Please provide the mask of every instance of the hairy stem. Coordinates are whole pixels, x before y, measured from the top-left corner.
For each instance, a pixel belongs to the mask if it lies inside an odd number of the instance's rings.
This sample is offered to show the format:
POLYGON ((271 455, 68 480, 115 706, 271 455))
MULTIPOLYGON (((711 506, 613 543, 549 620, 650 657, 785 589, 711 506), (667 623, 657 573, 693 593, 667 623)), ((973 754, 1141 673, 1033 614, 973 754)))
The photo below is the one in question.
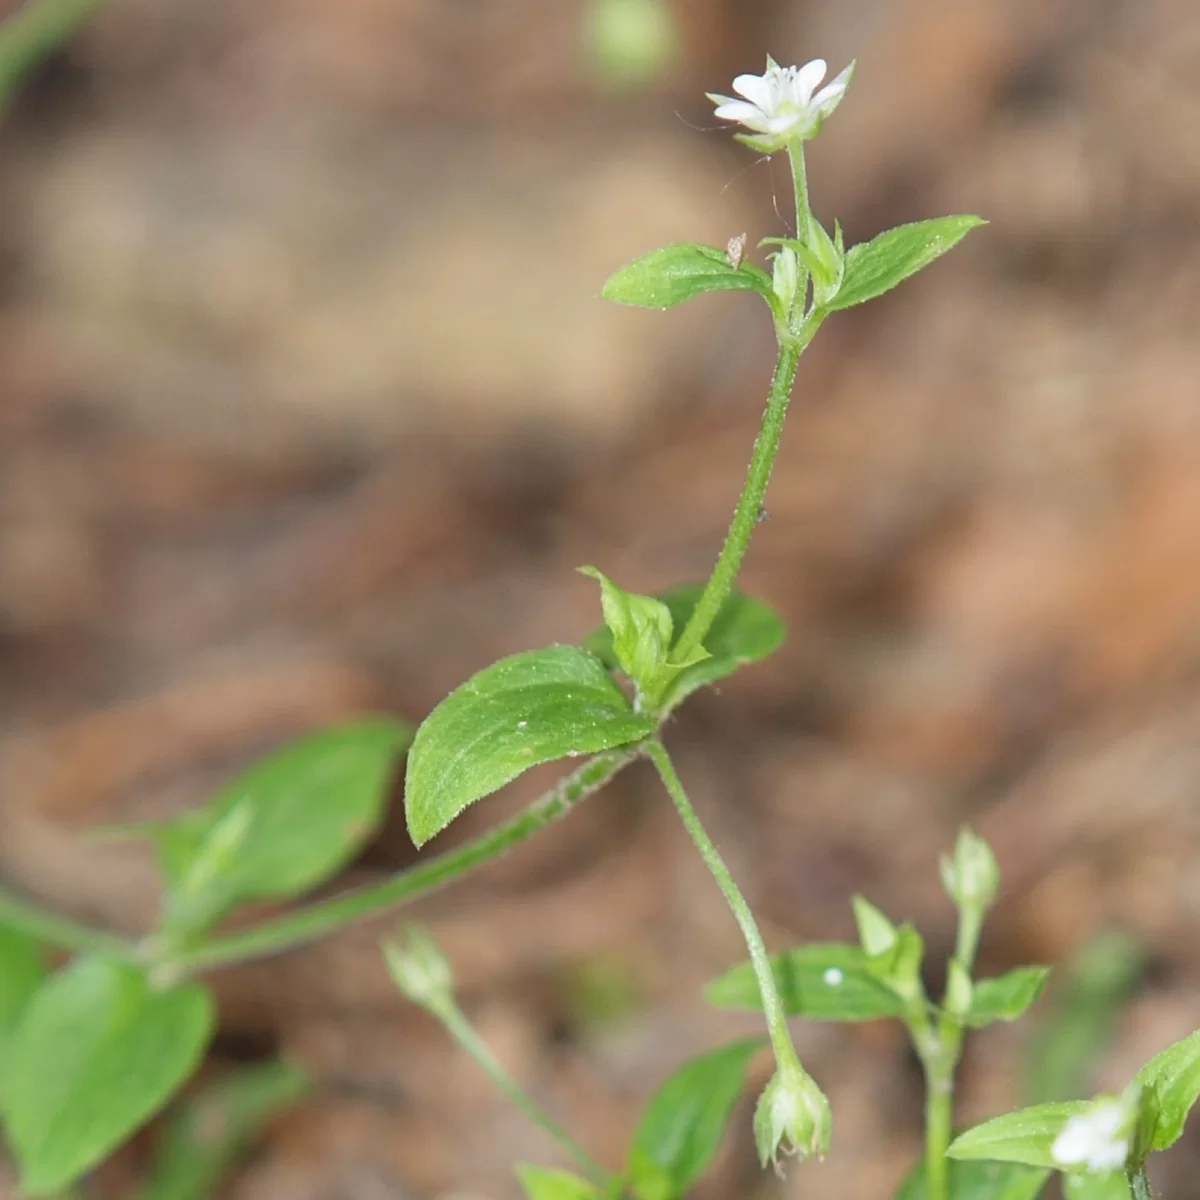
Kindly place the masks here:
POLYGON ((99 930, 61 914, 49 911, 5 889, 0 886, 0 924, 29 936, 36 940, 65 950, 100 952, 129 959, 135 957, 136 949, 132 942, 106 931, 99 930))

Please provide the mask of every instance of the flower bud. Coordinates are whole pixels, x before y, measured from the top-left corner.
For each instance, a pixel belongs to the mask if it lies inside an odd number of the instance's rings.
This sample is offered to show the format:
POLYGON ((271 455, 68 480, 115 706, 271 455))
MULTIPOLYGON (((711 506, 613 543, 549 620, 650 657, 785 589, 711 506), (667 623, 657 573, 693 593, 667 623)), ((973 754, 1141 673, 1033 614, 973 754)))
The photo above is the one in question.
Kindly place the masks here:
POLYGON ((995 899, 999 883, 999 869, 994 855, 987 843, 964 827, 960 832, 952 855, 943 855, 940 861, 940 871, 943 887, 958 907, 986 911, 995 899))
POLYGON ((828 1100, 815 1082, 797 1063, 779 1066, 759 1098, 753 1123, 756 1146, 761 1164, 777 1163, 779 1152, 800 1156, 822 1155, 827 1151, 830 1139, 831 1115, 828 1100))
POLYGON ((784 312, 790 312, 796 299, 799 286, 800 269, 798 256, 790 246, 782 246, 774 255, 772 287, 775 293, 780 299, 784 312))
POLYGON ((393 980, 401 992, 409 999, 420 1006, 433 1011, 452 1002, 454 981, 450 964, 428 932, 420 926, 410 925, 405 930, 403 943, 388 941, 383 946, 385 961, 393 980))

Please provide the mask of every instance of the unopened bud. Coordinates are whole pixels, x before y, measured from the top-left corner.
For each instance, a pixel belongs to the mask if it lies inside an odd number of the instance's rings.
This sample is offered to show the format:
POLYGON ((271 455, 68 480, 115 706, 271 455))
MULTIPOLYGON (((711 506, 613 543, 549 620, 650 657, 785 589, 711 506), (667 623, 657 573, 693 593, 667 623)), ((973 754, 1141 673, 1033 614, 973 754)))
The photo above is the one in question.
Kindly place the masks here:
POLYGON ((454 982, 450 964, 428 932, 420 926, 410 925, 405 929, 403 942, 385 942, 383 948, 386 965, 397 987, 408 999, 427 1009, 434 1010, 452 1000, 454 982))
POLYGON ((761 1164, 777 1164, 780 1153, 806 1157, 823 1154, 828 1150, 831 1127, 831 1114, 828 1100, 815 1082, 797 1063, 778 1067, 759 1098, 753 1123, 756 1146, 761 1164))
POLYGON ((946 891, 959 908, 969 908, 982 912, 988 909, 994 901, 999 885, 999 870, 994 854, 986 842, 964 827, 959 834, 952 855, 943 855, 940 861, 941 880, 946 891))

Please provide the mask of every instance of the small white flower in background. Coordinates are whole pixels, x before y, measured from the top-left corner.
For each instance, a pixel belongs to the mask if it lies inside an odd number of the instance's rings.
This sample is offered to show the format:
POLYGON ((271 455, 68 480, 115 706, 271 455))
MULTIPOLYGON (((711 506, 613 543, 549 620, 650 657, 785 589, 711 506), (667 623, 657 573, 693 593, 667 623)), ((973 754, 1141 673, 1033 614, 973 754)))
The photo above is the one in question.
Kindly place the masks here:
POLYGON ((1115 1097, 1098 1102, 1088 1110, 1068 1119, 1051 1146, 1051 1158, 1062 1167, 1083 1167, 1092 1171, 1113 1170, 1124 1165, 1129 1154, 1131 1129, 1137 1114, 1136 1106, 1131 1106, 1125 1099, 1115 1097))
POLYGON ((839 968, 833 967, 828 967, 823 974, 823 979, 826 984, 830 986, 839 986, 843 981, 844 977, 843 973, 839 968))
POLYGON ((816 90, 828 70, 824 59, 815 59, 799 67, 781 67, 768 57, 766 71, 761 75, 743 74, 733 79, 733 89, 741 99, 708 93, 708 97, 717 107, 714 114, 719 119, 740 123, 757 136, 738 135, 749 145, 765 153, 770 153, 783 147, 788 143, 813 137, 819 130, 824 119, 832 113, 842 99, 854 71, 853 62, 820 90, 816 90))

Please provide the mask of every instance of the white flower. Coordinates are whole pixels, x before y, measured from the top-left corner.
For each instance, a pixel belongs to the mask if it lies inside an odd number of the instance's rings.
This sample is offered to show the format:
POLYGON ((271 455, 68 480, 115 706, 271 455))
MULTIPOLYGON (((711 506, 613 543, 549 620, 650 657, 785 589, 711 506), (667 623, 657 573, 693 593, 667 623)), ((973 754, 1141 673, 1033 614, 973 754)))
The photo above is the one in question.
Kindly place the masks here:
POLYGON ((1130 1142, 1129 1132, 1134 1114, 1125 1101, 1116 1097, 1099 1102, 1090 1109, 1067 1120, 1051 1147, 1051 1158, 1064 1167, 1078 1166, 1095 1171, 1116 1169, 1124 1165, 1129 1154, 1130 1142))
POLYGON ((743 74, 733 79, 733 89, 741 99, 714 94, 707 94, 717 107, 714 115, 719 119, 739 122, 758 137, 742 136, 742 140, 765 153, 780 149, 789 142, 810 138, 818 132, 824 119, 832 113, 842 99, 854 71, 853 62, 824 87, 815 91, 828 70, 824 59, 815 59, 800 67, 781 67, 768 57, 766 71, 761 75, 743 74))

